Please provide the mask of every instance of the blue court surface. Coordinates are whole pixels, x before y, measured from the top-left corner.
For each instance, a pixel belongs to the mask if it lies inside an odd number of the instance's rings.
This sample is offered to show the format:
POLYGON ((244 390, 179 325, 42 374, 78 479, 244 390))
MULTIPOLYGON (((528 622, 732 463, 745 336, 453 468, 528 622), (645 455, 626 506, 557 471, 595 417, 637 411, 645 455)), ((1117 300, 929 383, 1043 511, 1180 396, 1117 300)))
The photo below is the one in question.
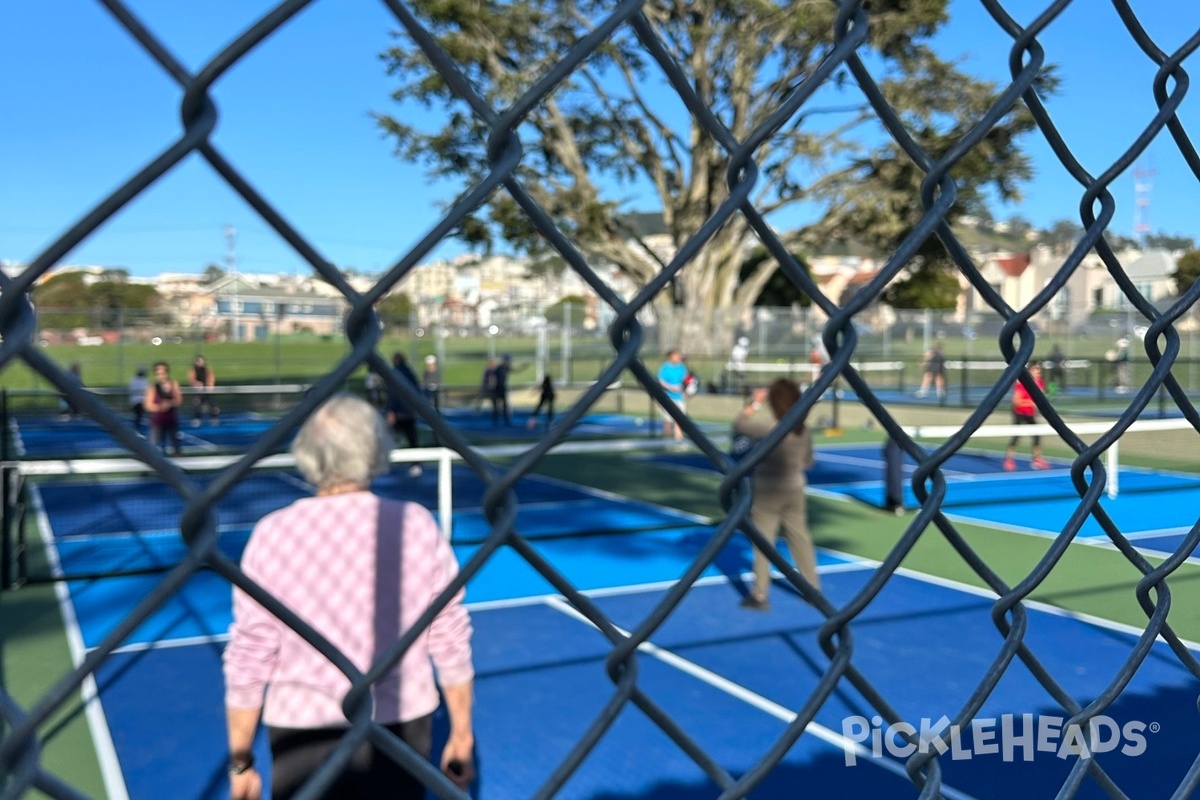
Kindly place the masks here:
MULTIPOLYGON (((773 591, 771 613, 742 610, 739 589, 752 555, 745 538, 737 536, 638 655, 638 686, 724 768, 736 777, 754 766, 810 697, 830 662, 816 641, 821 616, 781 584, 773 591)), ((467 587, 475 627, 476 731, 480 777, 474 797, 505 800, 535 795, 615 692, 604 665, 611 646, 526 563, 504 548, 467 587)), ((106 762, 108 781, 132 798, 226 798, 221 651, 231 617, 229 584, 209 573, 199 573, 137 629, 95 674, 103 723, 92 732, 113 746, 106 762)), ((533 476, 517 485, 523 508, 518 526, 538 551, 624 631, 638 627, 704 545, 713 530, 705 519, 533 476), (596 528, 601 519, 609 534, 567 535, 596 528)), ((1002 641, 990 618, 991 599, 968 587, 901 571, 852 624, 854 665, 905 719, 916 722, 954 716, 980 681, 1002 641)), ((1054 732, 1066 715, 1025 666, 1016 660, 976 715, 983 728, 941 759, 950 798, 1053 797, 1074 760, 1058 757, 1063 738, 1054 732), (1021 738, 1036 723, 1050 732, 1021 738)), ((1166 646, 1158 643, 1108 715, 1119 732, 1096 757, 1109 774, 1138 797, 1169 797, 1200 748, 1200 728, 1178 709, 1195 707, 1196 682, 1166 646)), ((806 731, 752 797, 785 800, 800 797, 917 797, 900 759, 872 741, 875 711, 844 678, 806 731)), ((720 791, 684 752, 631 703, 556 796, 567 798, 711 798, 720 791)), ((150 524, 131 529, 120 526, 171 512, 168 492, 158 497, 162 512, 144 512, 129 486, 111 482, 102 488, 48 486, 40 491, 41 510, 66 572, 97 556, 100 536, 126 536, 137 545, 122 557, 145 558, 153 540, 172 538, 150 524)), ((1134 645, 1135 633, 1032 604, 1026 643, 1063 688, 1080 703, 1089 702, 1111 681, 1134 645)), ((67 582, 64 600, 76 625, 77 659, 94 646, 162 579, 158 574, 67 582)), ((255 517, 306 491, 294 477, 262 476, 217 508, 233 555, 255 517)), ((875 564, 824 550, 818 554, 824 589, 834 604, 843 604, 872 577, 875 564)), ((823 490, 861 483, 868 448, 824 448, 812 481, 823 490)), ((483 484, 455 468, 456 532, 485 533, 478 506, 483 484)), ((429 472, 417 479, 391 475, 375 485, 379 493, 430 502, 434 482, 429 472)), ((965 456, 953 466, 965 479, 983 474, 984 456, 965 456)), ((989 515, 1007 503, 978 502, 969 513, 989 515)), ((256 755, 270 773, 265 739, 260 735, 256 755)), ((460 562, 472 557, 477 545, 458 544, 460 562)))
MULTIPOLYGON (((127 448, 117 442, 109 432, 89 419, 44 418, 23 418, 14 421, 10 432, 16 453, 29 458, 79 458, 128 454, 127 448)), ((247 449, 270 428, 274 420, 256 413, 224 413, 216 423, 206 419, 198 426, 193 427, 187 416, 181 420, 180 439, 183 451, 188 454, 247 449)), ((140 430, 143 436, 149 434, 148 422, 144 422, 140 430)))
MULTIPOLYGON (((1052 469, 1032 470, 1028 455, 1017 456, 1018 471, 1004 472, 1002 453, 980 451, 955 453, 941 468, 947 480, 947 493, 941 508, 953 519, 1042 536, 1058 536, 1081 503, 1069 473, 1069 461, 1052 459, 1052 469)), ((1120 468, 1118 497, 1101 499, 1100 504, 1121 531, 1142 551, 1159 556, 1176 551, 1200 516, 1200 475, 1160 471, 1124 466, 1120 468)), ((815 467, 807 474, 811 490, 854 499, 873 506, 884 505, 884 462, 879 445, 818 446, 815 467)), ((698 454, 661 453, 648 457, 659 463, 685 469, 716 470, 709 460, 698 454)), ((1086 543, 1105 544, 1109 539, 1096 519, 1087 517, 1076 540, 1086 543)), ((920 506, 910 484, 916 463, 909 460, 905 467, 905 506, 912 509, 920 506)))
MULTIPOLYGON (((512 424, 506 424, 493 418, 490 406, 485 406, 482 410, 471 408, 444 409, 442 413, 454 426, 476 438, 531 439, 539 438, 546 431, 545 414, 539 415, 530 429, 529 424, 532 407, 512 407, 512 424)), ((571 437, 576 438, 623 437, 646 437, 661 434, 661 412, 651 413, 648 405, 640 414, 598 412, 587 414, 571 429, 571 437)), ((702 430, 721 433, 728 432, 728 423, 702 423, 697 423, 702 430)))
MULTIPOLYGON (((14 420, 10 430, 15 454, 30 458, 80 458, 125 455, 128 451, 97 423, 84 419, 68 420, 42 417, 14 420)), ((223 414, 217 423, 206 420, 194 428, 185 417, 180 428, 182 450, 187 454, 194 455, 209 453, 245 451, 275 423, 273 418, 252 413, 223 414)), ((546 431, 545 414, 540 415, 531 429, 528 425, 531 409, 513 407, 512 425, 493 421, 490 410, 458 408, 444 410, 444 418, 473 440, 535 440, 546 431)), ((644 437, 661 435, 661 422, 658 417, 611 413, 592 413, 584 416, 571 430, 571 438, 644 437)), ((703 430, 721 433, 727 431, 728 425, 700 424, 703 430)), ((148 423, 144 423, 140 433, 148 435, 148 423)))

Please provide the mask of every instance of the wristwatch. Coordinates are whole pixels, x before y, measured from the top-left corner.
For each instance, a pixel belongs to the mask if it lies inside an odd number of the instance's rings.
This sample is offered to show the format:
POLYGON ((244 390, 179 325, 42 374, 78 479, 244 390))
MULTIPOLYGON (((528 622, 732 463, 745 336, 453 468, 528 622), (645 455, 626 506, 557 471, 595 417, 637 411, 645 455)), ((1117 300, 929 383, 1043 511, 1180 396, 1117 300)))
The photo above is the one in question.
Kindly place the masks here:
POLYGON ((229 774, 234 775, 240 775, 253 769, 255 764, 253 753, 248 752, 232 754, 230 760, 228 767, 229 774))

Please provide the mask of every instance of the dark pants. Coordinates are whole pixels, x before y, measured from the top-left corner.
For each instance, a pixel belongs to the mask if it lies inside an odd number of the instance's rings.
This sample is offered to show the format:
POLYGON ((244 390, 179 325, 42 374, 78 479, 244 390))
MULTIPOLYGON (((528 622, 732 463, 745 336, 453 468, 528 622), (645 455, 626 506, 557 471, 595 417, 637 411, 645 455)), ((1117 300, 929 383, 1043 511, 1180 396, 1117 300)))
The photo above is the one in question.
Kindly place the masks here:
MULTIPOLYGON (((1035 415, 1031 414, 1022 414, 1014 411, 1013 416, 1013 424, 1025 424, 1032 425, 1036 423, 1035 415)), ((1016 447, 1019 437, 1014 435, 1010 440, 1009 447, 1016 447)), ((1036 448, 1040 443, 1040 436, 1031 436, 1032 443, 1036 448)))
POLYGON ((554 398, 544 396, 539 398, 538 404, 534 409, 530 416, 530 420, 536 420, 538 415, 545 406, 546 412, 547 427, 552 423, 554 415, 554 398))
POLYGON ((156 422, 152 416, 150 428, 149 439, 152 444, 161 447, 165 453, 169 442, 174 453, 177 455, 181 453, 178 419, 166 420, 156 422))
POLYGON ((501 420, 507 425, 511 425, 511 415, 508 402, 508 396, 507 389, 496 389, 492 396, 492 418, 493 424, 498 424, 501 420))
POLYGON ((411 449, 418 447, 418 438, 416 420, 414 417, 395 417, 392 426, 395 431, 403 436, 411 449))
POLYGON ((198 421, 207 415, 212 420, 216 420, 220 411, 213 401, 211 390, 207 389, 201 389, 195 400, 194 411, 194 419, 198 421))
MULTIPOLYGON (((347 730, 343 728, 295 729, 268 727, 272 757, 272 800, 286 800, 294 795, 334 750, 347 730)), ((330 800, 425 800, 425 787, 397 763, 376 750, 370 742, 364 742, 357 750, 342 774, 321 797, 330 800)), ((386 726, 425 759, 430 756, 432 734, 432 716, 427 716, 420 719, 386 726)))

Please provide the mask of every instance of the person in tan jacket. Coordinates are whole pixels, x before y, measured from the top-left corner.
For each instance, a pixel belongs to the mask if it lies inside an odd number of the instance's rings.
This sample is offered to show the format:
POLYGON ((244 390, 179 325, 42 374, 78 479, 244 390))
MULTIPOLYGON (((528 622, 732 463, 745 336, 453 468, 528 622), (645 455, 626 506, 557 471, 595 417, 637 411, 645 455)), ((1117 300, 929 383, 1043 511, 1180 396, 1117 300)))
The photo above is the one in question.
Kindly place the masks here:
MULTIPOLYGON (((766 540, 773 545, 782 526, 787 548, 798 571, 815 589, 820 587, 814 547, 808 527, 805 491, 807 484, 805 472, 814 464, 812 435, 802 419, 757 465, 752 475, 753 499, 750 518, 766 540)), ((779 378, 766 389, 754 389, 750 403, 744 407, 733 424, 735 432, 757 439, 766 437, 802 394, 797 384, 790 379, 779 378), (770 407, 771 415, 759 412, 764 403, 770 407)), ((765 611, 769 609, 768 594, 771 581, 771 562, 755 547, 753 587, 740 604, 746 608, 765 611)))

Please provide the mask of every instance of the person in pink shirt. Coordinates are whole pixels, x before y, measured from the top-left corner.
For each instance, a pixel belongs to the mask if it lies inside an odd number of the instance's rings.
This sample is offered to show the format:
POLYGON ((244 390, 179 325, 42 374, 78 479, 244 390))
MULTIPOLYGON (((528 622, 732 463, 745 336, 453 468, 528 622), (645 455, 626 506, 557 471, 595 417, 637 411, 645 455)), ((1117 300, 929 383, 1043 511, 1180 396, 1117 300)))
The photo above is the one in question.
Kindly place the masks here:
MULTIPOLYGON (((382 498, 369 491, 370 479, 387 471, 391 436, 381 415, 362 398, 342 393, 330 399, 304 423, 292 446, 298 467, 317 492, 267 516, 256 524, 240 564, 245 574, 324 636, 363 673, 421 616, 458 573, 454 554, 428 510, 416 504, 382 498)), ((266 726, 272 750, 272 798, 291 798, 331 754, 350 725, 341 706, 351 680, 304 639, 236 586, 233 591, 233 620, 224 659, 232 800, 259 800, 264 784, 254 766, 252 746, 260 720, 266 726)), ((439 704, 438 684, 446 701, 451 731, 441 757, 440 769, 455 785, 465 789, 474 779, 472 627, 461 589, 416 639, 397 665, 372 686, 373 721, 388 728, 426 759, 431 753, 432 715, 439 704)), ((425 798, 424 785, 367 741, 357 751, 325 797, 425 798)))

